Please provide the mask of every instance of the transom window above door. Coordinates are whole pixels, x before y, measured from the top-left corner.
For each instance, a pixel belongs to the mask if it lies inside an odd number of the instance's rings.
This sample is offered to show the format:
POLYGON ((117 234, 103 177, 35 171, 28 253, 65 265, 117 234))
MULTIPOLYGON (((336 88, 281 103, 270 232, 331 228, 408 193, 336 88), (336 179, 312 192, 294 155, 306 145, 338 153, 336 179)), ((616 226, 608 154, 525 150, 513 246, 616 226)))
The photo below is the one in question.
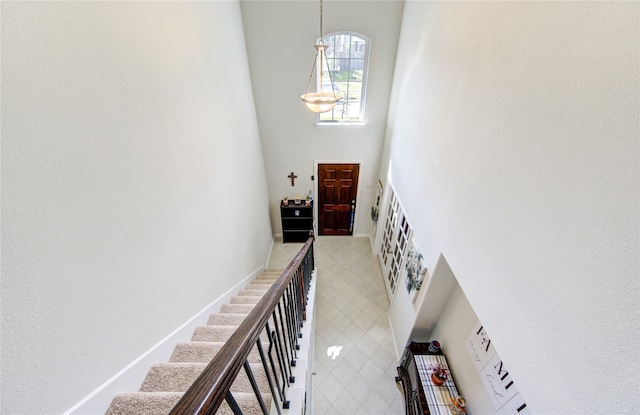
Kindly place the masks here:
MULTIPOLYGON (((329 85, 319 85, 318 89, 330 87, 332 78, 335 93, 342 98, 332 110, 318 115, 318 124, 358 124, 364 122, 364 114, 366 91, 370 39, 363 35, 355 32, 336 32, 325 36, 322 40, 328 47, 326 54, 331 77, 323 75, 322 80, 329 85)), ((323 70, 321 65, 318 70, 323 70)))

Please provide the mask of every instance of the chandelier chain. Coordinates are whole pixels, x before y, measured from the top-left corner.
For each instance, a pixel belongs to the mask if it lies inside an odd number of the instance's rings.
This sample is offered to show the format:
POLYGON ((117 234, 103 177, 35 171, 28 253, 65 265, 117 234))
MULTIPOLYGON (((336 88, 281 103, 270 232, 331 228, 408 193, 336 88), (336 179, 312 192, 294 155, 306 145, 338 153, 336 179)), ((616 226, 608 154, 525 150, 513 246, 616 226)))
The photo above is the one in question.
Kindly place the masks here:
POLYGON ((323 38, 323 0, 320 0, 320 39, 322 42, 323 38))
POLYGON ((320 38, 315 46, 316 52, 308 82, 306 92, 301 97, 311 111, 318 113, 330 111, 333 109, 340 98, 336 96, 335 88, 333 84, 333 79, 327 57, 325 53, 329 46, 325 45, 323 38, 323 0, 319 0, 320 12, 320 38), (314 73, 317 67, 318 73, 318 87, 316 93, 310 93, 311 85, 314 73), (324 91, 324 85, 323 76, 326 68, 328 76, 331 90, 330 94, 324 91))

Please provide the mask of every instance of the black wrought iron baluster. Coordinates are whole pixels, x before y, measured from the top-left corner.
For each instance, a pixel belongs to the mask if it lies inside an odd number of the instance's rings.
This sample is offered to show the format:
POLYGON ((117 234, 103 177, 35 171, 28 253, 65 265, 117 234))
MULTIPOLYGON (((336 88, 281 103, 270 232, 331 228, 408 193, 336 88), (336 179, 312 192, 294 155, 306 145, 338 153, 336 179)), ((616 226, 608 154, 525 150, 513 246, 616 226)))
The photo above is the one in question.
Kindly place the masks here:
POLYGON ((311 273, 315 267, 314 245, 315 244, 311 243, 308 251, 305 257, 309 258, 310 265, 309 270, 309 275, 311 275, 311 273))
POLYGON ((302 297, 302 287, 300 279, 301 275, 301 268, 299 267, 294 276, 292 287, 293 300, 295 305, 295 311, 294 315, 295 321, 295 325, 297 338, 301 338, 302 334, 301 332, 304 322, 304 305, 302 297))
MULTIPOLYGON (((292 354, 297 357, 296 348, 296 339, 297 333, 295 329, 296 328, 295 319, 293 318, 294 312, 294 306, 291 300, 291 283, 286 289, 283 295, 283 302, 285 302, 285 310, 286 312, 285 317, 287 322, 288 342, 288 347, 292 349, 292 354)), ((292 366, 295 366, 295 363, 292 359, 292 366)))
POLYGON ((286 391, 290 384, 288 376, 288 370, 289 368, 287 362, 283 361, 284 357, 282 353, 281 347, 277 338, 276 330, 271 331, 271 339, 275 348, 276 356, 282 377, 282 383, 281 390, 283 397, 283 408, 288 409, 289 401, 286 400, 286 391))
POLYGON ((262 397, 259 387, 257 383, 249 362, 246 359, 243 365, 245 370, 245 371, 253 390, 256 397, 264 415, 269 415, 269 411, 266 406, 262 397))
POLYGON ((307 273, 305 267, 305 263, 303 263, 300 270, 301 274, 300 275, 300 279, 299 283, 301 287, 302 312, 302 322, 306 321, 306 318, 308 298, 309 287, 307 281, 307 273))
POLYGON ((290 346, 290 334, 288 334, 290 330, 289 322, 286 316, 288 310, 287 305, 284 298, 281 298, 277 305, 276 310, 278 311, 278 315, 280 322, 280 326, 282 335, 284 339, 284 343, 287 360, 289 361, 291 366, 295 366, 293 351, 290 346), (284 311, 285 318, 283 321, 283 307, 284 311))
POLYGON ((268 352, 269 359, 274 371, 276 374, 275 378, 277 382, 278 391, 282 399, 281 399, 283 408, 288 408, 289 403, 286 397, 286 391, 289 385, 286 370, 286 363, 282 360, 282 356, 275 331, 274 329, 269 332, 269 341, 270 346, 268 352), (274 354, 275 356, 275 362, 274 359, 274 354))
POLYGON ((291 352, 291 366, 295 366, 298 355, 296 352, 295 343, 295 338, 294 323, 291 318, 293 305, 290 300, 287 294, 289 291, 289 287, 287 287, 282 295, 282 303, 284 307, 284 317, 286 322, 287 330, 287 347, 291 352))
POLYGON ((285 384, 286 379, 284 377, 283 372, 281 368, 281 363, 278 357, 277 352, 277 346, 274 340, 275 337, 267 324, 266 328, 267 328, 269 340, 269 344, 268 355, 271 366, 273 370, 274 376, 280 397, 283 404, 286 400, 286 396, 284 392, 286 387, 285 384), (274 351, 276 354, 276 358, 278 366, 274 360, 274 351), (282 375, 282 384, 281 386, 280 379, 282 375))
POLYGON ((293 306, 293 310, 292 317, 294 324, 293 324, 295 335, 295 346, 298 351, 299 349, 299 341, 298 339, 302 337, 302 332, 303 322, 301 316, 301 307, 300 296, 299 269, 295 274, 291 286, 291 293, 293 306))
POLYGON ((257 338, 256 344, 264 369, 267 375, 267 379, 271 393, 273 398, 276 402, 275 406, 279 415, 283 415, 280 408, 280 403, 284 402, 284 398, 281 393, 279 389, 279 385, 273 359, 270 359, 271 369, 269 367, 269 363, 266 356, 263 348, 262 343, 260 338, 257 338))
POLYGON ((274 329, 272 332, 275 337, 276 342, 275 343, 280 365, 283 371, 283 377, 286 381, 286 386, 288 387, 290 382, 291 383, 295 381, 291 373, 290 361, 287 352, 287 347, 286 340, 283 340, 282 332, 285 329, 278 324, 278 319, 275 314, 278 309, 274 310, 273 321, 274 319, 274 329))
POLYGON ((241 415, 243 414, 232 394, 229 390, 226 395, 225 399, 233 412, 236 415, 241 415))
POLYGON ((264 299, 258 303, 247 324, 243 323, 228 343, 204 370, 203 375, 185 394, 171 411, 172 414, 197 413, 212 415, 217 411, 222 401, 226 402, 234 415, 242 415, 242 410, 229 388, 239 369, 238 364, 242 364, 245 370, 263 414, 269 414, 263 396, 266 391, 260 391, 251 366, 246 359, 240 362, 234 359, 233 366, 227 366, 229 360, 248 355, 251 351, 251 347, 257 347, 278 415, 283 415, 279 407, 289 408, 290 404, 287 397, 290 386, 294 381, 292 367, 296 362, 305 317, 304 313, 314 266, 313 243, 310 239, 277 281, 289 281, 285 286, 275 282, 264 299), (263 342, 267 341, 262 331, 265 330, 268 340, 268 350, 263 346, 263 342), (237 350, 232 350, 231 344, 238 345, 237 350))
POLYGON ((300 331, 302 327, 303 323, 303 307, 301 295, 300 275, 299 272, 296 272, 292 281, 291 288, 292 303, 294 304, 293 309, 292 319, 295 323, 294 328, 296 340, 297 345, 297 339, 302 336, 300 331))
POLYGON ((304 258, 304 273, 305 291, 305 295, 308 295, 312 274, 314 267, 313 244, 311 244, 309 250, 306 254, 304 258))

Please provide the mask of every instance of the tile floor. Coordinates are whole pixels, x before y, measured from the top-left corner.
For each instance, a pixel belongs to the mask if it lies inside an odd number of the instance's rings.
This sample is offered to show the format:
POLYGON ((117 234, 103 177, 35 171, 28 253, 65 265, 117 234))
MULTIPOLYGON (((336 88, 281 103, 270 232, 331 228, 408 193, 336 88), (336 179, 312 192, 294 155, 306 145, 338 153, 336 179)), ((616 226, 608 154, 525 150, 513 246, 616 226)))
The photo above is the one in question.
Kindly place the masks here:
MULTIPOLYGON (((372 254, 369 239, 344 236, 319 236, 314 245, 317 271, 315 362, 314 406, 313 415, 366 415, 404 414, 404 400, 401 390, 395 382, 397 362, 387 317, 389 304, 377 257, 372 254)), ((303 244, 285 244, 275 241, 268 268, 284 268, 303 244)))

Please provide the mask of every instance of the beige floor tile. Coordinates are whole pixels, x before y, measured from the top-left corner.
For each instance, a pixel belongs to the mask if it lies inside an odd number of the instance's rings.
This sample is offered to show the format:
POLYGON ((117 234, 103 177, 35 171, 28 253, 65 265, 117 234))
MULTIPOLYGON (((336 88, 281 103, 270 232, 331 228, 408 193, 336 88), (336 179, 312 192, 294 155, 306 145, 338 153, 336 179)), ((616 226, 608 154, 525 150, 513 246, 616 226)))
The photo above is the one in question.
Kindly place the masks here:
POLYGON ((350 392, 349 389, 344 389, 342 393, 336 398, 332 404, 332 406, 338 413, 343 414, 352 414, 356 412, 359 408, 360 404, 350 392))
POLYGON ((363 379, 361 375, 357 375, 357 377, 354 377, 352 384, 350 388, 350 392, 354 399, 362 405, 370 393, 371 391, 371 386, 363 379))
POLYGON ((387 402, 376 390, 372 390, 365 401, 361 408, 362 408, 367 412, 362 412, 370 415, 381 415, 386 414, 390 405, 387 402))
POLYGON ((326 399, 322 393, 318 392, 317 391, 314 395, 314 414, 317 415, 324 415, 329 408, 331 408, 331 403, 326 399))
MULTIPOLYGON (((389 304, 383 278, 377 258, 371 251, 371 246, 368 238, 319 236, 314 243, 314 249, 317 273, 316 290, 316 322, 314 396, 314 415, 404 415, 404 399, 401 391, 395 381, 397 363, 387 315, 389 304)), ((284 269, 303 244, 285 244, 275 241, 269 265, 270 269, 284 269)))
POLYGON ((392 405, 388 410, 386 415, 405 415, 406 411, 405 410, 405 406, 404 397, 402 396, 402 392, 400 391, 398 395, 396 397, 392 405))

